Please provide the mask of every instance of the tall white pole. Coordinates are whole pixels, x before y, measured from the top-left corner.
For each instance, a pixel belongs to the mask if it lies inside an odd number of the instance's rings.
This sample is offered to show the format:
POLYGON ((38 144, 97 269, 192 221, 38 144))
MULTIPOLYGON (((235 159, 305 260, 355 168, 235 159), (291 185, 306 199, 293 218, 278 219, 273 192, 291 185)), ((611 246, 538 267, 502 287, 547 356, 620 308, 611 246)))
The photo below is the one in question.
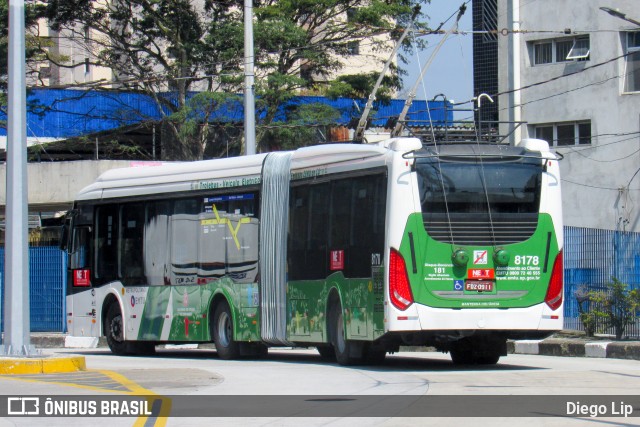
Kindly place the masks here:
POLYGON ((6 172, 6 217, 4 330, 5 338, 2 353, 7 355, 28 356, 30 352, 29 267, 27 231, 28 227, 26 139, 26 90, 25 67, 25 0, 9 0, 8 93, 8 114, 6 172))
MULTIPOLYGON (((511 120, 515 122, 522 121, 521 93, 520 89, 521 85, 521 45, 519 0, 511 0, 511 20, 513 33, 512 34, 511 54, 512 62, 510 67, 509 80, 511 92, 509 106, 512 112, 511 120)), ((513 139, 514 143, 518 143, 522 138, 522 132, 521 127, 515 124, 513 128, 513 139)))
POLYGON ((255 110, 254 87, 254 56, 253 33, 253 7, 252 0, 244 0, 244 47, 245 77, 244 100, 244 120, 245 142, 245 155, 256 154, 255 125, 255 110))

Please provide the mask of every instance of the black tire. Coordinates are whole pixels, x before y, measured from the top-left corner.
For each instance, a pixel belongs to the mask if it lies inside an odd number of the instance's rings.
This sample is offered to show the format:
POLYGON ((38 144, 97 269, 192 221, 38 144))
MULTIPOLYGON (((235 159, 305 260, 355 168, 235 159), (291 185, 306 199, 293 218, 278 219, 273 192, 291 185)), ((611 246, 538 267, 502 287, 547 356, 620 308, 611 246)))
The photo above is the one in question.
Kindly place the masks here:
POLYGON ((108 345, 112 353, 118 355, 126 355, 128 348, 127 343, 124 339, 124 334, 122 314, 119 305, 115 302, 108 306, 104 329, 108 345))
POLYGON ((230 308, 226 302, 221 302, 216 306, 210 327, 217 353, 220 358, 226 360, 237 359, 240 354, 240 344, 233 339, 233 321, 230 308))
POLYGON ((457 365, 463 365, 474 364, 474 360, 473 355, 470 350, 462 349, 452 350, 451 349, 450 354, 453 363, 457 365))
POLYGON ((497 353, 492 355, 487 355, 479 357, 476 358, 476 363, 482 365, 493 365, 497 364, 501 356, 497 353))
POLYGON ((369 365, 380 365, 384 364, 386 357, 387 352, 385 350, 377 349, 373 349, 369 348, 365 354, 364 362, 369 365))
POLYGON ((456 344, 450 349, 451 358, 454 364, 464 364, 468 365, 472 364, 483 365, 493 365, 497 363, 500 358, 501 354, 497 344, 493 342, 489 341, 467 339, 463 339, 455 343, 456 344))
POLYGON ((339 365, 348 366, 362 363, 363 344, 362 342, 347 340, 345 335, 342 309, 339 304, 334 304, 332 308, 331 323, 333 332, 331 335, 332 345, 335 351, 335 357, 339 365))
POLYGON ((330 344, 325 344, 327 345, 320 345, 316 347, 318 352, 319 353, 322 360, 331 361, 335 361, 336 357, 335 352, 333 348, 330 344))
POLYGON ((475 363, 472 342, 469 338, 463 338, 463 339, 456 341, 452 346, 450 350, 450 355, 452 360, 454 364, 459 365, 466 365, 475 363))

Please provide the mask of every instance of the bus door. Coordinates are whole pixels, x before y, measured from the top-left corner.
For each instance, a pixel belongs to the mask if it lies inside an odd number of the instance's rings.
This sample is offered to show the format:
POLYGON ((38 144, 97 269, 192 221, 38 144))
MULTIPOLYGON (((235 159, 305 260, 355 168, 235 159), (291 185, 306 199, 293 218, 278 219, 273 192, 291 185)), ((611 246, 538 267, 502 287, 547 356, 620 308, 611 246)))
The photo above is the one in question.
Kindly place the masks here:
POLYGON ((97 307, 96 292, 91 283, 90 256, 89 247, 91 236, 91 226, 79 226, 73 228, 71 245, 68 262, 69 275, 67 297, 67 324, 70 335, 75 336, 99 336, 99 323, 97 319, 97 307))

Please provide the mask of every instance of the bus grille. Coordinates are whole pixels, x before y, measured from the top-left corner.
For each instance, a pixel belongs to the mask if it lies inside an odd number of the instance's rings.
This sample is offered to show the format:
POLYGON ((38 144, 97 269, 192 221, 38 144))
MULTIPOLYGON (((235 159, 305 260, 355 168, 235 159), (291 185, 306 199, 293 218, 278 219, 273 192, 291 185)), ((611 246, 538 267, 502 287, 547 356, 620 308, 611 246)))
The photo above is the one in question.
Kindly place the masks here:
POLYGON ((505 245, 524 241, 531 237, 537 228, 538 214, 524 214, 520 213, 508 214, 492 214, 491 222, 487 214, 450 214, 451 221, 450 226, 446 214, 432 213, 422 215, 426 232, 435 240, 441 242, 459 245, 480 246, 505 245))

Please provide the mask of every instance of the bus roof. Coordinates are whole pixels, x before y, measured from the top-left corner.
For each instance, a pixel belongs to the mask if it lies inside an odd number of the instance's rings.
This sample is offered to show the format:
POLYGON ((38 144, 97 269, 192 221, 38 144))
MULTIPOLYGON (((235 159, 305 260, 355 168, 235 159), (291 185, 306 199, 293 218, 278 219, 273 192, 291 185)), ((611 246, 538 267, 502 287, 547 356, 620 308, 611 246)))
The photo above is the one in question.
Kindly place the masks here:
MULTIPOLYGON (((193 190, 196 182, 211 182, 212 188, 221 188, 234 186, 224 184, 247 177, 259 177, 267 153, 255 155, 199 161, 167 163, 155 166, 121 168, 109 170, 98 177, 96 181, 79 192, 77 199, 84 200, 185 191, 193 190)), ((390 140, 379 144, 330 144, 300 148, 293 153, 291 169, 297 170, 335 163, 375 157, 383 157, 391 151, 396 151, 399 146, 397 140, 390 140)))

